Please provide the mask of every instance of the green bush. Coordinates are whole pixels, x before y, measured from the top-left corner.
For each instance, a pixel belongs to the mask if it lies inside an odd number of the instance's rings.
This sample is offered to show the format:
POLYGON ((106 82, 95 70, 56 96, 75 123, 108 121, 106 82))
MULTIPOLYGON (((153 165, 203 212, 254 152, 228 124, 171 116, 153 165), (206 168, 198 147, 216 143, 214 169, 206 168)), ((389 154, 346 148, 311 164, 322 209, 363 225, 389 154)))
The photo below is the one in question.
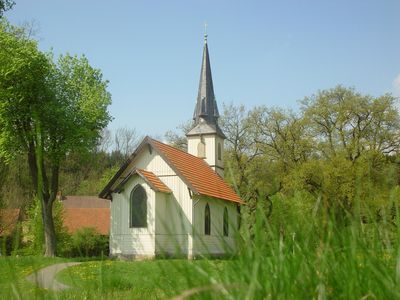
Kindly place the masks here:
MULTIPOLYGON (((14 245, 12 254, 17 255, 42 255, 44 252, 44 230, 42 221, 41 206, 39 201, 36 198, 26 210, 26 220, 22 222, 21 234, 22 238, 21 246, 15 247, 14 245)), ((53 205, 53 219, 55 228, 57 248, 56 251, 57 255, 62 255, 64 248, 68 248, 70 243, 70 236, 64 224, 63 216, 64 214, 64 209, 62 203, 59 201, 55 201, 53 205)))
POLYGON ((74 233, 71 237, 70 241, 70 245, 66 246, 64 250, 61 254, 68 257, 81 257, 104 256, 108 256, 109 252, 109 240, 108 236, 101 235, 93 228, 81 228, 74 233))

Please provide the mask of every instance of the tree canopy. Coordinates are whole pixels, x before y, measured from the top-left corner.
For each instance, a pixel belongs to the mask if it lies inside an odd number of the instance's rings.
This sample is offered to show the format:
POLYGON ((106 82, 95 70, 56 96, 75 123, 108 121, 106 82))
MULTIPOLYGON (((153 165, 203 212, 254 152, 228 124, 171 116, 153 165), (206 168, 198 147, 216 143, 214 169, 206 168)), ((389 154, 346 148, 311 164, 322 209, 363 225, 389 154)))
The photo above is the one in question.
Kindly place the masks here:
POLYGON ((111 97, 107 90, 107 81, 103 80, 100 70, 91 67, 86 57, 80 57, 65 55, 54 61, 53 56, 38 50, 37 43, 26 35, 23 29, 14 27, 3 21, 0 25, 0 43, 2 47, 0 51, 0 125, 2 129, 0 133, 0 157, 9 160, 18 153, 27 155, 32 182, 39 200, 42 204, 44 225, 46 233, 46 255, 54 255, 55 248, 54 231, 52 220, 52 206, 58 191, 60 165, 67 154, 72 151, 86 151, 93 148, 99 140, 101 132, 111 119, 107 109, 111 101, 111 97))

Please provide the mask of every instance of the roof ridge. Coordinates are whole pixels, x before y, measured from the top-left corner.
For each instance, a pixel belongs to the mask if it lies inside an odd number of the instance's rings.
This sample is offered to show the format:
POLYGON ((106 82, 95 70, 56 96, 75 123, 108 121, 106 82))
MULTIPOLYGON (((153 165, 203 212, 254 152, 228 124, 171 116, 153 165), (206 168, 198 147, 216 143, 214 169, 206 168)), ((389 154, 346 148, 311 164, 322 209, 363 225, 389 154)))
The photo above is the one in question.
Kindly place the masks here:
POLYGON ((195 158, 201 161, 202 161, 208 165, 206 166, 210 166, 204 161, 204 159, 198 157, 183 150, 178 148, 162 142, 158 140, 154 139, 150 137, 148 138, 151 139, 153 141, 160 143, 173 149, 195 158))
POLYGON ((204 159, 196 156, 180 149, 167 144, 154 139, 149 137, 151 140, 159 143, 163 145, 173 149, 173 150, 181 152, 183 154, 187 155, 196 159, 200 162, 200 161, 205 165, 208 167, 216 174, 220 177, 220 175, 213 169, 210 166, 204 159))

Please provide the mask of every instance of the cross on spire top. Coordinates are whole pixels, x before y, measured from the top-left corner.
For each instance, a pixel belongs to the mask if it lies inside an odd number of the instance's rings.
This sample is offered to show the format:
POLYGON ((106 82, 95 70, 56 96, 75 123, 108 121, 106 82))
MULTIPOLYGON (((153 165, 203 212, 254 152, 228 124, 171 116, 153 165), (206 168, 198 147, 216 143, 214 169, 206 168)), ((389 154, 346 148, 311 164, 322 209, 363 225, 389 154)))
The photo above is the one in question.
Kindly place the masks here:
POLYGON ((208 38, 207 31, 207 27, 208 25, 206 21, 204 24, 204 42, 207 43, 207 36, 208 38))

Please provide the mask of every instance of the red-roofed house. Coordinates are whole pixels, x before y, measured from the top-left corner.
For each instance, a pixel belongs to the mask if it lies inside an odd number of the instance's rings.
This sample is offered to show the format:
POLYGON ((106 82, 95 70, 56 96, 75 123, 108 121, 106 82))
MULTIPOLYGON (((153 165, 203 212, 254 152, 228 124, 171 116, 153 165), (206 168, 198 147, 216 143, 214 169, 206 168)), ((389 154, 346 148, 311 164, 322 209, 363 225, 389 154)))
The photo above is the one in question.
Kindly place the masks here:
MULTIPOLYGON (((110 201, 93 196, 64 196, 61 201, 64 211, 63 218, 64 225, 71 234, 81 228, 90 227, 95 229, 99 233, 103 235, 108 235, 110 227, 110 201)), ((0 209, 0 236, 4 236, 12 234, 18 222, 20 210, 18 207, 14 209, 0 209)))
POLYGON ((238 224, 237 208, 243 201, 223 179, 223 144, 225 137, 218 124, 218 110, 213 88, 207 42, 205 41, 197 103, 195 109, 192 130, 187 134, 188 146, 188 153, 148 137, 147 136, 100 193, 99 197, 111 200, 110 251, 112 256, 151 257, 158 255, 184 255, 191 257, 202 255, 219 255, 236 251, 236 231, 238 224))
POLYGON ((96 229, 97 232, 103 235, 108 235, 110 226, 110 201, 96 197, 90 196, 66 196, 62 198, 62 202, 64 209, 64 224, 70 234, 81 228, 90 227, 96 229))

